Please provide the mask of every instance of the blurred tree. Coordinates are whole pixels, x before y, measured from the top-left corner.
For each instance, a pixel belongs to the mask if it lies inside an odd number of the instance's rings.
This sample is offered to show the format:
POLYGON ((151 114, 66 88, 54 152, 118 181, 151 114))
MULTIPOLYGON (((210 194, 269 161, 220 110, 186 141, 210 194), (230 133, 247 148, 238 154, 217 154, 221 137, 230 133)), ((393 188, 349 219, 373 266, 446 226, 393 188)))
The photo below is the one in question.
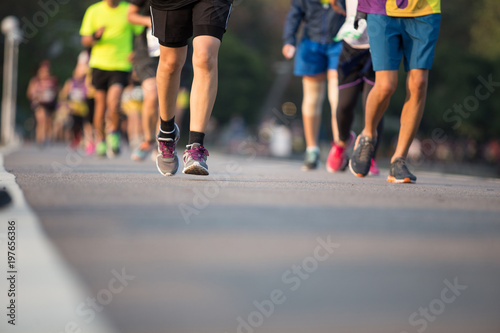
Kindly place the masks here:
POLYGON ((470 30, 471 42, 470 48, 473 53, 483 58, 493 61, 497 61, 500 57, 500 2, 497 0, 483 0, 474 2, 473 22, 470 30))

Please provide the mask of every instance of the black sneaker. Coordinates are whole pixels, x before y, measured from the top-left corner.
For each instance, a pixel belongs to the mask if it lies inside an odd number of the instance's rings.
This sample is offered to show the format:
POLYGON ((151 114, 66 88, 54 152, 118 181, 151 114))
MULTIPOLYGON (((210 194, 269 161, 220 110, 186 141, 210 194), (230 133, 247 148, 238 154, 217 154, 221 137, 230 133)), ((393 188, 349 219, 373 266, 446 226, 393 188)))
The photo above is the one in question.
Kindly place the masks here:
POLYGON ((355 176, 360 177, 365 177, 369 172, 371 165, 371 160, 374 156, 376 140, 368 137, 359 135, 358 140, 349 163, 349 167, 351 171, 355 176))
POLYGON ((390 171, 388 176, 387 181, 393 183, 415 183, 417 178, 409 171, 404 158, 397 158, 390 166, 390 171))

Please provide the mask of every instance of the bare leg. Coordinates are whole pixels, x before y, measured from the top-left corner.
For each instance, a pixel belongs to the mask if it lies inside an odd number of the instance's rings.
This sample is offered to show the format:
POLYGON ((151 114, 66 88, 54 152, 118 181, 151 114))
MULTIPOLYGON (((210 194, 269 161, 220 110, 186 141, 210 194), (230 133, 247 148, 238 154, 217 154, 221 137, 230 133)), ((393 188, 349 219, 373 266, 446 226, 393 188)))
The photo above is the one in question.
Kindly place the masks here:
POLYGON ((325 74, 321 74, 316 76, 303 76, 303 95, 302 112, 304 128, 304 133, 307 147, 318 147, 318 138, 321 119, 321 113, 325 95, 325 74))
POLYGON ((391 162, 400 157, 406 158, 410 146, 416 134, 422 118, 426 100, 428 81, 428 76, 429 70, 423 69, 414 69, 409 71, 407 79, 407 89, 406 100, 401 115, 401 125, 396 150, 391 160, 391 162))
POLYGON ((337 120, 337 111, 339 95, 338 82, 338 77, 337 70, 328 70, 328 97, 331 109, 331 116, 333 139, 336 144, 340 141, 337 120))
POLYGON ((190 100, 191 108, 190 131, 205 133, 213 108, 217 94, 218 84, 218 54, 221 42, 217 38, 209 36, 199 36, 193 39, 193 66, 194 76, 190 100))
POLYGON ((166 121, 172 119, 175 115, 177 94, 179 90, 181 70, 186 58, 187 51, 187 47, 177 48, 171 48, 160 46, 160 59, 157 74, 157 85, 159 108, 160 118, 166 121))
POLYGON ((397 87, 398 80, 397 71, 377 71, 375 84, 368 96, 365 113, 365 126, 362 135, 372 138, 377 138, 377 133, 376 129, 389 104, 391 98, 397 87))
POLYGON ((36 129, 35 131, 37 144, 42 145, 45 141, 47 139, 46 130, 46 123, 47 113, 44 107, 37 107, 35 110, 36 129))
POLYGON ((106 91, 102 90, 96 90, 94 97, 95 101, 94 124, 95 129, 96 141, 97 142, 104 140, 105 136, 104 126, 104 122, 106 107, 106 91))
POLYGON ((120 118, 119 109, 123 87, 121 84, 114 84, 108 89, 107 96, 107 102, 106 100, 108 114, 107 115, 110 121, 109 132, 119 131, 119 122, 120 118))
POLYGON ((52 114, 48 111, 45 108, 45 139, 51 141, 56 141, 55 138, 55 136, 53 132, 53 128, 52 123, 53 123, 52 114))
POLYGON ((154 138, 154 127, 153 127, 157 120, 158 116, 158 95, 156 87, 156 78, 150 78, 145 80, 142 84, 144 95, 142 110, 142 129, 144 137, 144 141, 151 142, 154 138))

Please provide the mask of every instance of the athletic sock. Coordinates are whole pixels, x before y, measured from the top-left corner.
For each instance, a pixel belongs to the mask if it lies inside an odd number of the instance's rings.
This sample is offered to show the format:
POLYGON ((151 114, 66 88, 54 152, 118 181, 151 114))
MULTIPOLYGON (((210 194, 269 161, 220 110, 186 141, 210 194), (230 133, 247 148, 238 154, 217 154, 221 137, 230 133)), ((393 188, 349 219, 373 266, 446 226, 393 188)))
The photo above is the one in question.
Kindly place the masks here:
POLYGON ((175 139, 175 115, 172 119, 165 121, 160 117, 160 126, 159 137, 162 138, 166 138, 175 139))
POLYGON ((203 147, 205 134, 200 132, 190 131, 189 134, 189 138, 188 145, 190 145, 194 143, 198 143, 203 147))
POLYGON ((320 150, 318 146, 310 146, 306 148, 306 151, 309 152, 319 152, 320 150))

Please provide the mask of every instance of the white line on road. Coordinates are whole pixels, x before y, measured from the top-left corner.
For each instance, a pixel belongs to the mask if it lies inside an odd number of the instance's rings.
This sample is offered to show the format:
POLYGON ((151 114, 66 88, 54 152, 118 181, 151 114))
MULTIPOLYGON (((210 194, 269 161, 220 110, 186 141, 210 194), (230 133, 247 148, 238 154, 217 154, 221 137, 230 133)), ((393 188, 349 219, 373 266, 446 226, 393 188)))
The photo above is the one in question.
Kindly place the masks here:
POLYGON ((9 206, 0 211, 0 332, 50 333, 76 331, 80 328, 82 332, 110 333, 116 332, 102 313, 98 314, 95 319, 87 323, 77 316, 76 307, 92 295, 85 287, 73 270, 68 267, 45 234, 38 219, 27 203, 21 190, 15 180, 15 176, 7 172, 3 166, 3 154, 0 153, 0 187, 5 187, 13 200, 9 206), (15 256, 16 272, 15 296, 7 296, 11 284, 6 278, 9 270, 7 261, 8 243, 8 221, 16 221, 17 230, 15 256), (15 311, 7 310, 12 298, 15 302, 15 311), (12 311, 16 316, 8 316, 12 311), (15 321, 9 323, 14 317, 15 321))

